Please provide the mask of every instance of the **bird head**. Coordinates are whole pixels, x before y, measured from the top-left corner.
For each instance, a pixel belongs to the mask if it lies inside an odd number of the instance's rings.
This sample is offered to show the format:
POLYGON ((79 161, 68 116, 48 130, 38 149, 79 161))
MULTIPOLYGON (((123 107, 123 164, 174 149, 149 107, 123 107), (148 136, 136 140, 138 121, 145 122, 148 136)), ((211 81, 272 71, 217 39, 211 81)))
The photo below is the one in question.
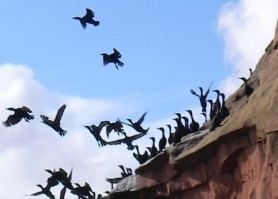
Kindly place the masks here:
POLYGON ((213 91, 219 95, 220 93, 220 91, 216 89, 217 90, 211 90, 213 91))

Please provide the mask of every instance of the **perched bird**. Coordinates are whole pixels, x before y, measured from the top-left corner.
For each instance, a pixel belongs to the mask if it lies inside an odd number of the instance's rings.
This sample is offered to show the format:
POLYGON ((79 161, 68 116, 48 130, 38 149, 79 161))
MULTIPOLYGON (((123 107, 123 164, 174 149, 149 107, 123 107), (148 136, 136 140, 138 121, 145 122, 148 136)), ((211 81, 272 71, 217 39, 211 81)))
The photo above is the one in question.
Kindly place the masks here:
POLYGON ((210 113, 209 114, 210 120, 211 122, 216 114, 216 110, 214 109, 214 105, 212 100, 210 99, 206 101, 209 102, 210 106, 210 113))
POLYGON ((169 129, 169 135, 167 140, 169 145, 173 143, 174 141, 174 133, 172 133, 171 127, 172 126, 168 124, 166 125, 169 129))
POLYGON ((60 125, 60 122, 63 115, 64 111, 66 107, 65 103, 64 105, 63 105, 59 108, 55 118, 53 121, 48 119, 48 117, 44 115, 40 115, 41 118, 43 123, 44 123, 49 126, 57 132, 58 132, 60 136, 64 136, 67 132, 67 131, 62 129, 60 125))
POLYGON ((159 151, 161 152, 165 149, 167 142, 167 140, 165 136, 165 131, 163 127, 158 127, 160 128, 156 128, 158 129, 162 132, 162 136, 160 140, 159 141, 159 151))
POLYGON ((177 124, 176 130, 174 134, 174 143, 173 141, 174 145, 175 145, 181 141, 182 135, 182 131, 183 127, 182 127, 183 125, 181 121, 181 119, 177 118, 172 119, 175 120, 177 124))
POLYGON ((33 119, 34 119, 34 116, 29 114, 30 113, 32 113, 32 111, 28 108, 25 106, 24 106, 20 108, 13 108, 11 107, 7 108, 7 110, 14 111, 14 113, 13 115, 9 115, 6 121, 3 122, 3 124, 5 127, 9 127, 18 123, 23 119, 25 119, 26 122, 28 122, 33 119))
POLYGON ((125 124, 131 127, 135 130, 140 133, 146 134, 148 132, 149 128, 145 129, 143 129, 143 127, 141 125, 144 120, 145 116, 147 113, 146 111, 138 120, 137 122, 133 122, 131 119, 127 119, 127 122, 128 120, 130 124, 126 123, 123 122, 118 119, 118 121, 119 121, 123 124, 125 124))
POLYGON ((244 95, 248 96, 247 97, 247 98, 252 94, 254 89, 248 85, 247 80, 246 78, 242 77, 238 78, 241 79, 244 83, 245 87, 244 88, 244 95))
POLYGON ((222 103, 220 113, 221 111, 221 119, 224 120, 228 115, 229 117, 229 113, 230 114, 228 109, 225 104, 225 94, 224 93, 220 93, 220 95, 222 99, 222 103))
POLYGON ((122 133, 124 136, 124 138, 112 141, 106 142, 105 143, 109 145, 116 145, 121 144, 123 143, 127 145, 127 149, 129 150, 133 150, 134 148, 133 144, 132 143, 133 141, 138 139, 144 136, 145 135, 147 135, 143 133, 139 133, 131 136, 127 136, 125 132, 122 132, 122 133))
POLYGON ((113 48, 113 51, 115 51, 111 54, 103 53, 99 54, 103 56, 103 65, 105 66, 110 63, 114 63, 116 68, 118 69, 118 66, 122 67, 123 65, 124 67, 124 63, 119 60, 121 58, 121 54, 117 49, 113 48))
POLYGON ((73 19, 79 20, 83 28, 85 29, 87 25, 87 23, 89 24, 93 24, 94 26, 98 26, 100 22, 98 21, 96 21, 93 19, 95 16, 94 12, 91 9, 87 8, 86 9, 86 14, 82 17, 73 17, 73 19))
POLYGON ((195 91, 191 89, 190 92, 194 95, 198 97, 199 97, 200 103, 202 107, 202 112, 206 112, 206 108, 207 104, 206 99, 209 93, 211 85, 210 85, 205 94, 203 94, 203 89, 202 87, 198 87, 200 90, 200 95, 198 95, 195 91))
POLYGON ((191 122, 189 126, 191 131, 191 133, 197 132, 199 129, 199 123, 194 120, 192 111, 190 110, 186 110, 189 114, 191 118, 191 122))
POLYGON ((140 154, 138 145, 133 146, 135 147, 137 153, 133 153, 134 158, 141 164, 145 163, 149 158, 148 152, 146 151, 145 150, 144 154, 140 154))
POLYGON ((150 153, 151 157, 155 157, 158 153, 158 151, 155 145, 155 138, 154 137, 150 137, 150 138, 152 141, 152 146, 150 148, 150 153))
POLYGON ((118 167, 122 170, 121 175, 121 177, 125 178, 126 177, 132 175, 132 171, 131 168, 126 168, 122 165, 118 165, 118 167))
POLYGON ((221 104, 219 99, 220 95, 220 91, 218 90, 213 90, 217 95, 215 102, 213 104, 213 109, 215 112, 221 109, 221 104))
POLYGON ((37 196, 43 194, 50 198, 51 199, 55 199, 54 195, 52 193, 49 188, 44 188, 42 185, 38 184, 37 186, 41 188, 41 191, 31 194, 30 196, 37 196))

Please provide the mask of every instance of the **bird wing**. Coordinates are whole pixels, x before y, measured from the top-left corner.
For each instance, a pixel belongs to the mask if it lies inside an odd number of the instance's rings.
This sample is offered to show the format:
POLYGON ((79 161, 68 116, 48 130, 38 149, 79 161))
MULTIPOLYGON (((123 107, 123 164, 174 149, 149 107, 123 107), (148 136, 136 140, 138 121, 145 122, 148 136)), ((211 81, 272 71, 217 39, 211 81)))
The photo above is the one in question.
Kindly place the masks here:
POLYGON ((40 115, 40 116, 44 123, 49 124, 53 123, 51 122, 53 121, 50 121, 48 117, 44 115, 40 115))
POLYGON ((137 134, 136 134, 132 136, 128 137, 129 139, 133 141, 138 139, 144 136, 145 135, 147 134, 141 133, 137 134))
POLYGON ((14 115, 9 115, 11 116, 8 116, 7 120, 3 122, 3 125, 6 127, 11 127, 9 126, 14 125, 20 122, 22 118, 20 117, 18 117, 14 115))
POLYGON ((100 130, 111 122, 108 121, 101 121, 98 127, 100 130))
POLYGON ((33 113, 32 112, 28 107, 24 106, 21 108, 21 109, 29 113, 33 113))
POLYGON ((117 49, 113 48, 114 54, 116 54, 118 58, 121 58, 121 54, 117 49))
POLYGON ((141 125, 141 124, 144 120, 145 116, 147 113, 146 111, 139 119, 137 122, 137 124, 141 125))
POLYGON ((194 95, 200 97, 195 91, 191 89, 190 92, 194 95))
POLYGON ((54 120, 54 124, 55 123, 58 125, 60 125, 60 121, 63 115, 64 111, 66 107, 65 103, 64 105, 59 108, 55 118, 54 120))
POLYGON ((213 82, 211 82, 205 94, 204 93, 205 100, 208 95, 212 84, 212 83, 213 82))
POLYGON ((95 15, 93 11, 91 9, 87 8, 86 9, 86 15, 83 17, 88 18, 93 18, 95 15))

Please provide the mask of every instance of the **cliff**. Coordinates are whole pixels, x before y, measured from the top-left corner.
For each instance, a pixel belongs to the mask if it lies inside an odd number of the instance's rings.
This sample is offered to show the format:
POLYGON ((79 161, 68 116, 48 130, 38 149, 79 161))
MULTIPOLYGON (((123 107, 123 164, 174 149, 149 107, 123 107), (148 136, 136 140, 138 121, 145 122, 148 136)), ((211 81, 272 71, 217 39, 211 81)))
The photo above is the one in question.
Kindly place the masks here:
POLYGON ((248 82, 255 90, 248 99, 243 94, 243 85, 226 100, 226 105, 230 111, 230 116, 223 121, 221 127, 216 128, 214 131, 204 130, 193 135, 189 135, 183 138, 181 142, 175 146, 170 146, 162 153, 147 162, 136 169, 135 174, 126 178, 117 184, 117 187, 112 191, 108 197, 110 199, 149 199, 160 198, 183 199, 187 198, 194 199, 273 199, 278 198, 278 80, 278 51, 273 49, 273 44, 276 45, 274 40, 260 60, 248 82))

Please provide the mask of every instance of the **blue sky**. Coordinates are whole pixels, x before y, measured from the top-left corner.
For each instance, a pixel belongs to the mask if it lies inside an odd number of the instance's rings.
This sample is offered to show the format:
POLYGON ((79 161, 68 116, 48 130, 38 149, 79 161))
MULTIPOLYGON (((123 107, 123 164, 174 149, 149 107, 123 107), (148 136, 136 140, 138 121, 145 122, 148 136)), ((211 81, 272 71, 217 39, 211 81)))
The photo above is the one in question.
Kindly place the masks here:
MULTIPOLYGON (((48 176, 43 170, 62 167, 67 170, 74 169, 73 181, 83 184, 86 180, 96 192, 101 193, 109 189, 110 185, 105 181, 105 177, 116 177, 121 173, 116 165, 121 163, 128 167, 136 168, 138 164, 134 159, 131 151, 127 151, 125 146, 119 146, 98 148, 94 139, 83 126, 97 124, 102 120, 110 120, 131 118, 135 120, 148 110, 144 124, 151 127, 148 135, 137 142, 143 147, 152 144, 147 137, 154 136, 159 139, 161 134, 154 128, 163 127, 168 123, 174 124, 172 120, 176 111, 188 116, 184 109, 192 109, 194 115, 200 123, 204 121, 198 99, 190 93, 190 89, 196 90, 200 86, 207 88, 212 81, 212 89, 219 89, 228 95, 234 91, 242 82, 237 80, 237 76, 248 76, 248 68, 254 68, 274 34, 277 17, 277 0, 268 0, 266 4, 263 0, 253 1, 248 0, 232 1, 216 0, 205 5, 200 1, 130 1, 104 1, 42 0, 38 1, 0 0, 0 24, 1 28, 0 47, 0 79, 1 83, 0 116, 4 121, 10 113, 4 108, 27 106, 33 110, 36 119, 30 123, 22 122, 10 128, 0 127, 1 136, 0 145, 0 176, 5 176, 7 172, 12 172, 8 183, 0 179, 0 198, 6 197, 15 186, 18 191, 10 195, 9 199, 18 199, 29 193, 36 192, 36 184, 44 182, 48 176), (63 139, 51 129, 41 123, 38 115, 43 114, 53 117, 61 104, 68 104, 61 122, 68 133, 63 139), (101 53, 111 53, 115 47, 122 53, 121 61, 126 64, 118 70, 111 64, 103 67, 101 53), (77 16, 84 16, 86 7, 92 9, 100 23, 99 27, 89 26, 84 31, 79 22, 71 18, 77 16)), ((215 95, 211 93, 208 98, 214 99, 215 95)))

